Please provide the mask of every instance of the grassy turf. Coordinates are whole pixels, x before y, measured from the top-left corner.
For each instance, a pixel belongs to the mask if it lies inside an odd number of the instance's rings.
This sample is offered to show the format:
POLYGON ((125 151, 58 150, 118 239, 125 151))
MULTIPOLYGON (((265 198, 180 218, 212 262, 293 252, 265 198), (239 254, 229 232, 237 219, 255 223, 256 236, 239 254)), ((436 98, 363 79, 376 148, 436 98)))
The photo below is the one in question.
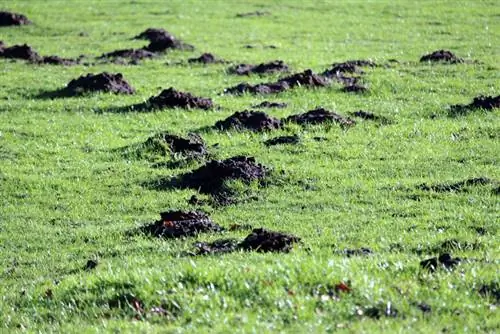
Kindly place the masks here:
MULTIPOLYGON (((491 185, 472 187, 462 192, 440 193, 418 190, 416 185, 459 181, 480 176, 500 180, 498 161, 500 124, 497 112, 478 111, 458 118, 448 117, 448 105, 470 102, 475 95, 499 95, 500 10, 495 1, 449 1, 305 2, 139 1, 6 1, 0 7, 27 15, 35 25, 0 29, 0 39, 9 45, 27 43, 41 53, 72 57, 84 54, 91 57, 120 48, 139 47, 148 42, 129 39, 148 27, 163 27, 198 49, 194 52, 173 52, 137 66, 105 65, 64 67, 32 65, 0 59, 0 297, 0 331, 19 330, 50 332, 140 331, 145 332, 322 332, 336 330, 350 332, 493 332, 499 328, 498 299, 478 294, 482 284, 499 284, 498 197, 491 185), (203 207, 218 224, 247 223, 296 234, 304 243, 288 254, 239 253, 194 258, 181 255, 197 240, 215 240, 218 234, 168 242, 127 233, 158 218, 159 211, 193 208, 186 202, 195 190, 159 190, 145 185, 162 178, 171 177, 196 167, 197 163, 177 168, 153 168, 154 163, 169 162, 170 157, 136 154, 138 145, 160 130, 182 134, 199 129, 266 99, 286 101, 290 107, 268 111, 279 118, 321 106, 345 114, 362 109, 390 118, 394 123, 382 126, 365 120, 346 131, 335 125, 306 127, 291 126, 272 133, 202 131, 202 135, 218 159, 240 154, 251 155, 275 171, 269 187, 250 186, 257 199, 222 208, 203 207), (224 64, 205 66, 176 64, 205 50, 236 63, 282 59, 296 71, 309 68, 319 72, 338 61, 369 58, 384 65, 393 57, 400 63, 365 70, 370 92, 362 95, 343 93, 338 85, 318 90, 297 89, 274 96, 222 96, 223 89, 243 81, 266 82, 279 76, 240 78, 226 74, 224 64), (59 88, 80 74, 105 71, 121 72, 138 91, 133 97, 102 94, 78 98, 42 99, 39 94, 59 88), (142 101, 169 87, 212 98, 221 110, 168 110, 152 113, 116 113, 117 108, 142 101), (468 260, 451 272, 441 270, 431 275, 419 268, 419 261, 446 251, 468 260), (418 64, 419 56, 438 49, 449 49, 472 62, 453 65, 418 64), (267 148, 261 143, 273 135, 299 133, 302 144, 267 148), (396 317, 371 318, 366 315, 366 308, 389 304, 399 312, 396 317), (108 307, 129 294, 142 302, 146 312, 138 315, 132 306, 108 307), (327 298, 327 287, 345 281, 353 289, 336 300, 327 298), (367 257, 345 257, 341 249, 367 247, 375 253, 367 257), (270 11, 270 16, 235 18, 237 12, 270 11), (92 272, 81 270, 89 258, 100 263, 92 272), (161 305, 170 312, 167 317, 148 310, 161 305), (416 304, 430 304, 432 311, 424 314, 416 304), (316 142, 315 136, 327 137, 328 141, 316 142)), ((227 236, 244 237, 247 232, 231 232, 227 236)))

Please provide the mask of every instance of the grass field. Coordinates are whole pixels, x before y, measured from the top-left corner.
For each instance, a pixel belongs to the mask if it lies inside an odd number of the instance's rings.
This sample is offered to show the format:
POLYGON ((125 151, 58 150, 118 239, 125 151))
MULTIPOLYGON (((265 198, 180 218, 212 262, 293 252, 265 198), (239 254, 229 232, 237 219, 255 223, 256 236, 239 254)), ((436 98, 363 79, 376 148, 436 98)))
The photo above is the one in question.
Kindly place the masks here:
POLYGON ((145 45, 146 41, 130 39, 148 27, 162 27, 197 49, 193 51, 172 51, 157 59, 143 61, 138 65, 42 66, 0 58, 0 332, 219 332, 272 333, 369 332, 499 332, 500 320, 498 312, 500 260, 498 182, 500 175, 498 166, 500 125, 498 111, 477 110, 463 116, 449 117, 450 105, 470 103, 475 96, 500 94, 500 8, 496 1, 186 1, 0 1, 0 9, 25 14, 34 24, 20 27, 0 27, 0 40, 9 45, 28 43, 41 54, 74 57, 84 54, 90 62, 104 52, 145 45), (163 130, 183 135, 203 128, 264 100, 288 102, 288 108, 264 110, 276 118, 322 107, 345 115, 363 109, 392 120, 386 125, 360 120, 347 130, 335 124, 302 127, 294 124, 272 132, 202 130, 201 135, 217 160, 239 155, 250 155, 273 170, 268 186, 234 184, 256 198, 227 206, 194 206, 187 203, 196 190, 164 190, 149 186, 160 179, 174 177, 204 164, 196 161, 176 166, 169 155, 141 152, 141 142, 163 130), (222 255, 184 256, 197 240, 209 241, 224 237, 244 238, 248 231, 207 234, 176 240, 165 240, 130 232, 159 218, 160 211, 201 209, 220 225, 245 224, 294 234, 303 240, 289 253, 236 252, 222 255), (235 64, 284 60, 295 73, 309 68, 318 73, 335 63, 351 59, 370 59, 383 66, 363 69, 369 92, 362 94, 342 93, 340 85, 314 89, 298 88, 274 95, 222 95, 223 89, 245 81, 256 83, 276 80, 280 75, 240 77, 226 73, 227 64, 187 65, 184 60, 208 51, 235 64), (56 99, 42 98, 43 94, 60 88, 81 74, 119 71, 138 91, 133 95, 98 94, 56 99), (139 103, 171 86, 198 96, 211 97, 219 109, 209 110, 166 109, 155 112, 115 112, 121 107, 139 103), (417 186, 457 182, 476 177, 487 177, 492 183, 449 192, 425 191, 417 186), (445 253, 464 259, 453 271, 442 268, 433 273, 420 267, 419 261, 445 253), (467 62, 454 64, 419 63, 421 55, 447 48, 467 62), (263 140, 286 134, 299 134, 301 144, 265 147, 263 140), (369 256, 345 256, 344 249, 371 248, 369 256), (271 15, 239 17, 235 14, 263 10, 271 15), (332 292, 341 281, 350 287, 350 292, 332 292), (94 270, 83 270, 89 258, 99 263, 94 270))

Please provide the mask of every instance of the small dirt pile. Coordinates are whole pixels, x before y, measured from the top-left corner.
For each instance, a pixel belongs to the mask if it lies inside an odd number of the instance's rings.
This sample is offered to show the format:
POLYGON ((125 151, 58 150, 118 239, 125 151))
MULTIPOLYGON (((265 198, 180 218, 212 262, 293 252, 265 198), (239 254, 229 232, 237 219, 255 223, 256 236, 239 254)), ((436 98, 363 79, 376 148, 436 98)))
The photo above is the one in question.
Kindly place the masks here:
POLYGON ((123 59, 129 59, 135 61, 146 59, 150 59, 156 57, 155 53, 142 49, 123 49, 117 50, 112 52, 106 53, 98 57, 98 59, 110 59, 114 60, 123 59))
POLYGON ((236 66, 229 68, 227 72, 238 75, 263 74, 275 73, 280 72, 289 72, 289 66, 284 63, 284 62, 280 60, 270 62, 266 63, 262 63, 258 65, 246 64, 240 64, 236 66))
POLYGON ((456 116, 463 115, 475 110, 482 109, 490 111, 494 109, 500 108, 500 94, 495 97, 491 96, 481 96, 475 97, 471 103, 466 105, 454 105, 450 107, 449 116, 456 116))
POLYGON ((21 14, 4 11, 0 11, 0 27, 3 26, 12 26, 27 25, 32 23, 26 16, 21 14))
POLYGON ((161 213, 161 219, 151 224, 144 226, 141 230, 145 233, 158 237, 169 238, 177 238, 194 236, 200 233, 218 232, 222 231, 222 227, 214 223, 206 213, 199 211, 169 211, 161 213))
POLYGON ((180 92, 176 90, 172 87, 164 90, 157 96, 152 97, 145 103, 154 108, 160 109, 165 108, 184 108, 189 109, 194 108, 205 109, 209 109, 213 107, 213 101, 209 98, 196 97, 189 93, 180 92))
POLYGON ((346 118, 334 112, 329 111, 323 108, 319 108, 300 114, 292 115, 284 119, 284 122, 289 122, 296 123, 301 125, 314 124, 319 124, 327 122, 334 122, 339 124, 344 127, 347 127, 355 125, 355 121, 349 118, 346 118))
POLYGON ((286 144, 294 145, 300 143, 300 139, 298 135, 293 135, 291 136, 281 136, 273 138, 270 139, 265 141, 264 143, 266 146, 270 146, 286 144))
POLYGON ((134 39, 143 39, 151 41, 155 41, 160 39, 169 38, 174 38, 174 36, 164 29, 162 28, 149 28, 147 29, 136 36, 135 35, 134 39))
POLYGON ((388 119, 382 116, 375 115, 374 113, 366 111, 360 110, 355 112, 351 113, 352 116, 360 118, 364 120, 368 120, 381 123, 384 124, 388 124, 392 122, 388 119))
POLYGON ((163 154, 169 153, 174 154, 181 154, 190 157, 200 157, 208 154, 207 149, 201 137, 195 134, 189 134, 187 138, 186 138, 168 133, 161 133, 147 139, 144 146, 155 151, 159 151, 163 154))
POLYGON ((150 41, 149 45, 143 48, 144 50, 152 52, 163 52, 169 49, 194 50, 194 47, 179 40, 167 31, 161 28, 149 28, 142 32, 138 35, 133 38, 136 39, 145 39, 150 41))
POLYGON ((254 231, 249 235, 239 244, 239 248, 246 250, 250 250, 262 252, 286 252, 290 251, 294 243, 297 243, 301 241, 301 239, 293 235, 276 232, 268 230, 261 228, 252 230, 254 231))
POLYGON ((93 74, 91 73, 72 80, 68 84, 61 92, 61 94, 71 96, 77 96, 85 93, 94 92, 110 92, 118 94, 131 94, 135 93, 135 89, 124 79, 121 73, 114 74, 112 73, 105 72, 98 74, 93 74))
POLYGON ((425 55, 420 58, 420 62, 438 62, 457 63, 463 63, 464 61, 463 59, 458 57, 450 51, 446 50, 439 50, 425 55))
POLYGON ((273 117, 267 115, 266 113, 257 111, 250 111, 246 110, 241 112, 237 112, 225 119, 215 123, 214 128, 221 130, 229 130, 231 129, 242 130, 246 129, 256 131, 268 131, 281 128, 281 121, 273 117))
POLYGON ((12 59, 16 59, 25 60, 31 63, 35 64, 64 65, 69 66, 78 64, 79 60, 57 57, 59 56, 40 56, 33 48, 26 44, 20 45, 16 45, 9 47, 2 43, 0 46, 0 57, 12 59))
POLYGON ((209 64, 222 63, 225 61, 221 59, 210 53, 203 53, 200 57, 188 59, 188 63, 194 64, 192 63, 209 64))
POLYGON ((462 261, 460 258, 453 258, 450 254, 446 253, 445 253, 436 258, 437 257, 427 259, 420 262, 420 266, 424 269, 426 269, 430 271, 430 272, 434 272, 439 268, 441 267, 449 270, 452 269, 462 261))

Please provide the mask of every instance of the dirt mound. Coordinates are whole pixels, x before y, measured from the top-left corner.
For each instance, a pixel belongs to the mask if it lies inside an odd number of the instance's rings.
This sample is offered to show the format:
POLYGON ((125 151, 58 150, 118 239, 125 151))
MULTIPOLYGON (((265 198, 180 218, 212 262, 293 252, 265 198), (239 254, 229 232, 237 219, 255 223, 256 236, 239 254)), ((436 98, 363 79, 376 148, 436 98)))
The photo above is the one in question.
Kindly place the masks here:
POLYGON ((367 120, 373 121, 385 124, 389 124, 390 122, 390 120, 384 117, 373 114, 373 113, 361 110, 351 113, 352 116, 357 117, 362 119, 367 120))
POLYGON ((306 70, 306 71, 289 76, 281 79, 276 82, 258 84, 256 85, 251 85, 247 83, 242 83, 236 86, 225 89, 224 93, 229 94, 241 94, 245 93, 260 94, 267 94, 278 93, 298 86, 313 87, 323 87, 330 84, 329 80, 325 77, 315 74, 310 70, 306 70))
POLYGON ((455 116, 459 115, 466 114, 471 111, 478 109, 491 110, 500 108, 500 94, 495 97, 489 96, 481 96, 475 97, 471 103, 466 105, 454 105, 450 107, 450 116, 455 116))
POLYGON ((324 71, 323 75, 331 77, 339 76, 340 74, 351 73, 363 74, 361 67, 367 67, 365 66, 374 67, 377 65, 373 61, 369 60, 349 60, 349 61, 338 63, 333 63, 331 69, 324 71))
POLYGON ((160 39, 169 38, 174 38, 174 36, 164 29, 162 28, 149 28, 147 29, 136 36, 135 35, 134 39, 143 39, 151 41, 155 41, 160 39))
POLYGON ((202 156, 208 154, 207 149, 201 137, 195 134, 189 134, 187 138, 185 138, 175 135, 167 133, 161 133, 149 138, 144 145, 147 147, 157 148, 161 150, 165 153, 169 152, 173 154, 177 153, 193 157, 198 156, 202 156))
POLYGON ((0 26, 10 26, 27 25, 32 23, 25 15, 9 12, 4 11, 0 11, 0 26))
POLYGON ((281 121, 273 117, 268 116, 266 113, 262 112, 245 110, 241 112, 237 112, 225 119, 215 123, 214 128, 221 130, 226 130, 233 129, 242 130, 247 129, 255 131, 262 131, 278 129, 281 127, 281 121))
POLYGON ((420 58, 420 62, 440 62, 457 63, 461 63, 465 61, 463 59, 458 57, 450 51, 446 50, 439 50, 425 55, 420 58))
POLYGON ((56 65, 70 66, 79 64, 80 62, 78 59, 62 58, 58 56, 44 56, 40 62, 37 63, 41 64, 56 65))
POLYGON ((213 101, 209 98, 196 97, 189 93, 180 92, 176 90, 172 87, 164 90, 157 96, 151 97, 146 103, 156 108, 176 108, 174 107, 192 109, 190 108, 209 109, 213 107, 213 101))
POLYGON ((355 121, 349 118, 346 118, 334 112, 329 111, 323 108, 319 108, 300 114, 292 115, 284 119, 284 122, 289 122, 296 123, 301 125, 312 124, 318 124, 326 122, 334 122, 346 127, 354 125, 355 121))
POLYGON ((262 252, 286 252, 290 251, 294 243, 298 243, 302 240, 300 238, 293 235, 276 232, 267 230, 262 228, 252 230, 254 231, 249 235, 240 243, 238 247, 244 250, 252 250, 262 252))
POLYGON ((186 174, 181 177, 180 182, 183 187, 195 189, 202 193, 216 195, 225 192, 224 183, 227 180, 240 180, 247 183, 256 180, 263 179, 268 175, 269 171, 265 166, 257 163, 253 157, 240 156, 236 156, 222 161, 217 160, 213 160, 201 167, 186 174))
POLYGON ((291 136, 283 136, 272 138, 263 143, 267 146, 271 146, 285 144, 290 144, 292 145, 297 144, 301 141, 298 135, 293 135, 291 136))
POLYGON ((196 252, 192 255, 203 255, 212 254, 229 253, 237 250, 238 245, 238 241, 235 239, 221 239, 211 242, 199 242, 195 244, 196 252))
POLYGON ((418 186, 418 188, 425 191, 444 192, 449 192, 464 191, 468 187, 479 186, 493 184, 496 182, 486 177, 479 177, 477 178, 473 178, 458 182, 454 183, 447 183, 432 185, 422 184, 418 186))
POLYGON ((39 62, 43 60, 43 58, 36 51, 26 44, 21 45, 16 45, 9 47, 4 47, 0 52, 0 57, 13 59, 17 59, 26 60, 32 62, 39 62))
POLYGON ((436 257, 427 259, 420 262, 420 266, 424 269, 426 269, 430 271, 430 272, 434 272, 440 267, 442 267, 446 269, 452 269, 462 261, 460 258, 452 258, 451 254, 446 253, 441 255, 437 258, 436 257))
POLYGON ((150 44, 142 49, 152 52, 164 52, 170 49, 190 50, 194 50, 194 47, 179 40, 178 40, 172 36, 166 36, 155 40, 151 40, 150 44))
POLYGON ((289 67, 284 62, 280 60, 270 62, 266 63, 262 63, 258 65, 244 64, 240 64, 236 66, 229 68, 228 71, 230 73, 239 75, 262 74, 274 73, 279 72, 289 72, 289 67))
POLYGON ((262 103, 255 105, 252 106, 252 108, 285 108, 288 106, 287 103, 281 102, 277 102, 263 101, 262 103))
POLYGON ((223 60, 218 58, 214 55, 210 53, 203 53, 200 57, 188 59, 188 63, 197 63, 206 64, 221 63, 225 62, 223 60))
POLYGON ((161 213, 161 219, 151 224, 147 225, 142 228, 143 232, 154 236, 166 238, 176 238, 194 236, 200 233, 217 232, 222 231, 222 228, 211 220, 207 214, 199 211, 169 211, 161 213))
POLYGON ((156 57, 155 53, 142 49, 122 49, 121 50, 117 50, 107 53, 103 54, 97 58, 100 59, 108 59, 127 58, 132 60, 136 60, 149 59, 156 57))
POLYGON ((91 73, 73 80, 69 82, 67 86, 62 92, 71 96, 89 92, 110 92, 118 94, 133 94, 136 90, 125 81, 121 73, 114 74, 105 72, 95 75, 91 73))

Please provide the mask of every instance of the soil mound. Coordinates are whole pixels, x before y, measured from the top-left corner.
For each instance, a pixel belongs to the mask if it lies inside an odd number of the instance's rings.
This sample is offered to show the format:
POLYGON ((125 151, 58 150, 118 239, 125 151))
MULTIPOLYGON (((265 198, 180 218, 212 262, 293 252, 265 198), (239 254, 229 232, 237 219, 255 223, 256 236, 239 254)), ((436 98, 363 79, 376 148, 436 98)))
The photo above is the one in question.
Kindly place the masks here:
POLYGON ((357 117, 362 119, 367 120, 378 122, 385 124, 391 123, 390 122, 390 120, 384 117, 376 115, 373 113, 366 111, 361 110, 351 113, 352 116, 357 117))
POLYGON ((281 121, 273 117, 268 116, 266 113, 262 112, 245 110, 241 112, 237 112, 225 119, 215 123, 214 128, 221 130, 227 130, 231 129, 242 130, 247 129, 255 131, 262 131, 278 129, 281 127, 281 121))
POLYGON ((339 76, 340 74, 351 73, 363 74, 361 67, 374 67, 377 65, 370 60, 349 60, 349 61, 338 63, 333 63, 331 69, 324 71, 323 75, 331 77, 339 76))
POLYGON ((170 37, 165 37, 154 40, 151 41, 149 45, 143 48, 144 49, 151 52, 164 52, 170 49, 191 50, 189 51, 195 50, 193 46, 176 39, 172 36, 168 36, 170 37))
POLYGON ((24 15, 5 11, 0 11, 0 26, 10 26, 27 25, 33 23, 24 15))
POLYGON ((263 179, 268 175, 269 171, 265 166, 257 163, 253 157, 240 156, 236 156, 222 161, 217 160, 213 160, 201 167, 182 176, 180 182, 183 187, 195 189, 202 193, 216 195, 224 192, 224 182, 227 180, 240 180, 247 183, 256 180, 263 179))
POLYGON ((238 245, 238 241, 235 239, 221 239, 211 242, 199 242, 195 244, 196 252, 192 255, 203 255, 214 254, 229 253, 237 250, 238 245))
POLYGON ((418 186, 418 188, 425 191, 444 192, 449 192, 464 191, 468 187, 479 186, 492 184, 496 183, 494 181, 488 178, 484 177, 479 177, 477 178, 473 178, 458 182, 454 183, 448 183, 432 185, 422 184, 418 186))
POLYGON ((222 227, 214 223, 207 214, 199 211, 169 211, 161 213, 161 219, 151 224, 147 225, 142 228, 142 231, 153 236, 167 238, 177 238, 194 236, 200 233, 217 232, 222 231, 222 227))
POLYGON ((440 62, 457 63, 461 63, 465 61, 463 59, 458 57, 450 51, 446 50, 439 50, 425 55, 420 58, 420 62, 440 62))
POLYGON ((97 58, 100 59, 108 59, 127 58, 132 60, 136 60, 149 59, 156 57, 155 53, 142 49, 122 49, 121 50, 117 50, 107 53, 103 54, 97 58))
POLYGON ((175 108, 175 107, 191 109, 191 108, 208 109, 213 108, 213 101, 209 98, 196 97, 189 93, 180 92, 176 90, 172 87, 169 88, 164 90, 157 96, 151 97, 146 103, 156 108, 175 108))
POLYGON ((240 64, 236 66, 229 68, 228 71, 230 73, 239 75, 262 74, 274 73, 279 72, 289 72, 289 67, 284 62, 280 60, 276 60, 268 63, 262 63, 258 65, 244 64, 240 64))
POLYGON ((426 269, 430 271, 430 272, 434 272, 440 267, 442 267, 446 269, 452 269, 462 261, 460 258, 453 258, 450 254, 446 253, 445 253, 436 258, 437 257, 427 259, 420 262, 420 266, 424 269, 426 269))
POLYGON ((79 60, 72 59, 66 58, 62 58, 58 56, 44 56, 42 60, 38 63, 42 64, 57 65, 70 66, 74 65, 79 64, 79 60))
POLYGON ((255 105, 252 106, 252 108, 285 108, 288 106, 287 103, 281 102, 277 102, 263 101, 262 103, 255 105))
POLYGON ((279 80, 278 82, 284 83, 288 84, 291 88, 298 86, 315 87, 322 87, 327 86, 331 83, 324 77, 314 73, 309 69, 303 72, 297 73, 279 80))
POLYGON ((455 116, 465 114, 477 109, 482 109, 490 111, 491 110, 500 108, 500 94, 495 97, 489 96, 481 96, 475 97, 471 103, 466 105, 454 105, 450 107, 450 116, 455 116))
POLYGON ((207 149, 201 137, 195 134, 189 134, 187 138, 167 133, 161 133, 149 138, 145 143, 145 147, 157 148, 161 150, 165 153, 169 152, 173 154, 177 153, 180 154, 194 157, 197 156, 202 156, 208 154, 207 149))
POLYGON ((69 82, 67 86, 64 90, 64 93, 71 95, 79 95, 88 92, 110 92, 118 94, 133 94, 136 90, 125 81, 121 73, 114 74, 105 72, 95 75, 91 73, 73 80, 69 82))
POLYGON ((265 146, 270 146, 286 144, 290 144, 292 145, 297 144, 301 141, 298 135, 293 135, 291 136, 283 136, 272 138, 264 142, 265 146))
POLYGON ((174 36, 164 29, 162 28, 149 28, 147 29, 136 36, 135 35, 134 39, 143 39, 151 41, 155 41, 160 39, 169 38, 174 38, 174 36))
POLYGON ((262 252, 287 252, 291 250, 294 244, 299 242, 302 240, 300 238, 293 235, 276 232, 268 230, 262 228, 258 228, 253 230, 251 234, 249 235, 240 243, 238 247, 244 250, 252 250, 262 252))
POLYGON ((334 122, 346 127, 354 125, 355 121, 349 118, 346 118, 334 112, 329 111, 323 108, 319 108, 300 114, 292 115, 284 119, 284 122, 289 122, 296 123, 301 125, 312 124, 318 124, 326 122, 334 122))
POLYGON ((221 63, 225 62, 221 59, 219 59, 214 55, 210 53, 203 53, 200 57, 188 59, 188 63, 197 63, 206 64, 221 63))
POLYGON ((39 62, 43 60, 43 58, 36 51, 26 44, 21 45, 16 45, 9 47, 5 47, 0 50, 0 57, 14 59, 19 59, 26 60, 32 62, 39 62))

